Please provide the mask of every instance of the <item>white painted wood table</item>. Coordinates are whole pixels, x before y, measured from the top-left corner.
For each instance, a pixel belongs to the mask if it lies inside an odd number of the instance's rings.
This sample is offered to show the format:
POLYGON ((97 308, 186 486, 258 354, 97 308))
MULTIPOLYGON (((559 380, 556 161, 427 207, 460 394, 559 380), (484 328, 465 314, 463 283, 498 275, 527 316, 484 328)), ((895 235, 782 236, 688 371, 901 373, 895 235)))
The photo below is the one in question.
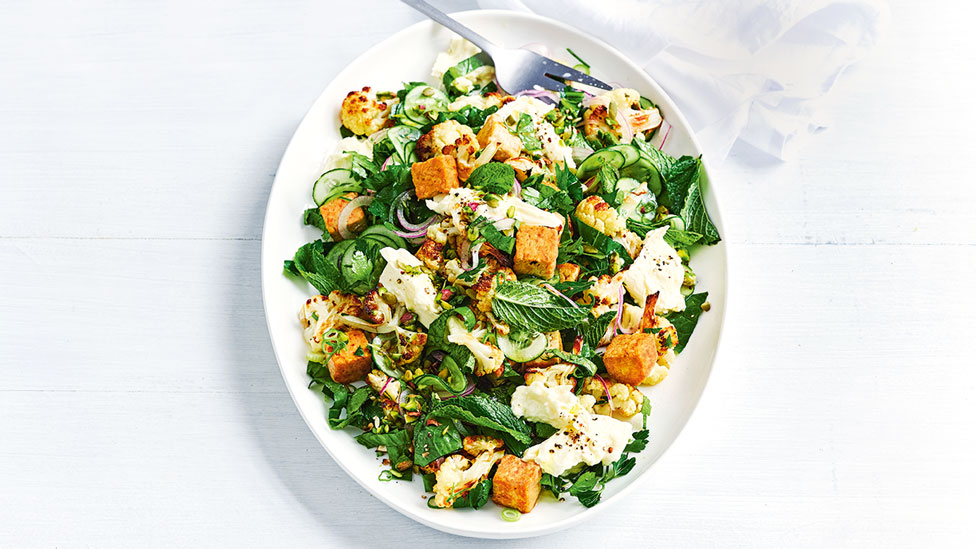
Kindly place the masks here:
MULTIPOLYGON (((333 74, 368 46, 420 17, 391 1, 327 2, 55 2, 4 2, 0 26, 0 546, 386 546, 495 545, 448 536, 411 522, 366 493, 334 464, 303 423, 279 377, 262 314, 258 266, 263 209, 277 163, 297 122, 333 74)), ((971 354, 976 296, 969 287, 976 276, 976 187, 968 165, 974 159, 973 42, 970 18, 941 6, 898 2, 888 40, 872 57, 842 78, 831 101, 834 124, 790 163, 771 162, 742 147, 712 176, 722 195, 732 267, 727 331, 712 382, 689 427, 639 490, 595 522, 539 539, 504 544, 515 546, 971 546, 976 539, 973 411, 976 367, 971 354)))

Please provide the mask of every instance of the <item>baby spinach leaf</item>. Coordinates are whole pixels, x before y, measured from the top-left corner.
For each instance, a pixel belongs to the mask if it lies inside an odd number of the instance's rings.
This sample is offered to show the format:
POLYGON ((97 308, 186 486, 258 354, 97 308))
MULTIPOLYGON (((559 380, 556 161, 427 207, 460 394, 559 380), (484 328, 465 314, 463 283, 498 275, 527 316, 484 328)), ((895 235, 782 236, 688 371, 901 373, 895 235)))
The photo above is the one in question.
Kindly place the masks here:
POLYGON ((593 286, 594 282, 592 281, 567 281, 565 282, 554 283, 553 286, 556 290, 571 298, 589 288, 593 286))
POLYGON ((581 221, 574 214, 573 218, 580 235, 584 242, 592 246, 602 253, 609 255, 615 253, 623 260, 624 265, 629 265, 633 260, 623 245, 615 241, 610 237, 605 235, 600 231, 581 221))
POLYGON ((410 462, 409 448, 410 442, 409 434, 404 429, 400 429, 386 433, 381 433, 366 432, 354 437, 357 442, 368 448, 374 448, 381 445, 386 446, 390 462, 392 468, 399 471, 402 464, 410 462))
POLYGON ((491 493, 492 483, 491 479, 484 479, 479 482, 469 491, 456 498, 451 506, 453 508, 465 508, 469 507, 473 509, 479 509, 485 505, 488 501, 491 493))
POLYGON ((666 317, 674 326, 677 332, 678 338, 678 343, 675 348, 675 352, 680 353, 686 345, 698 322, 700 316, 703 311, 702 306, 707 299, 708 293, 704 292, 687 296, 685 302, 686 306, 684 311, 667 314, 666 317))
POLYGON ((540 150, 542 146, 541 142, 536 134, 535 124, 530 115, 526 113, 522 113, 517 124, 515 132, 521 140, 526 151, 533 151, 540 150))
POLYGON ((414 463, 420 466, 425 466, 441 457, 462 449, 462 438, 452 421, 448 421, 443 424, 428 422, 414 429, 414 463))
POLYGON ((502 321, 514 328, 532 332, 549 332, 574 327, 589 315, 589 311, 565 300, 549 291, 534 285, 517 281, 507 281, 498 286, 492 302, 493 313, 502 321))

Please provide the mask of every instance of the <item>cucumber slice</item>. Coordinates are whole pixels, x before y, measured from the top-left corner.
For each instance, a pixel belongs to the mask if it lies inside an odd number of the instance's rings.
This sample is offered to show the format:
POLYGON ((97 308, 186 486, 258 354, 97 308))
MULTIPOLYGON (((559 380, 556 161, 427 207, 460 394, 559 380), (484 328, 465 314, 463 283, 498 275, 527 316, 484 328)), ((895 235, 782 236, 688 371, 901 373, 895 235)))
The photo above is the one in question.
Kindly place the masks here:
POLYGON ((538 334, 526 347, 520 347, 506 336, 497 336, 497 343, 499 348, 507 358, 517 362, 527 362, 535 359, 541 356, 547 348, 548 338, 543 334, 538 334))
POLYGON ((355 178, 351 170, 342 168, 338 168, 324 172, 316 182, 313 187, 313 199, 316 204, 320 206, 338 194, 342 194, 346 192, 357 192, 361 188, 355 178))
POLYGON ((623 163, 618 167, 622 169, 634 164, 640 159, 640 152, 637 148, 630 144, 621 144, 619 145, 615 145, 607 148, 607 150, 612 150, 621 153, 624 158, 623 163))
POLYGON ((413 121, 420 124, 426 124, 431 122, 435 118, 437 114, 448 110, 449 99, 445 93, 433 87, 424 85, 420 85, 412 89, 406 96, 404 100, 404 114, 413 121))
POLYGON ((650 158, 644 154, 640 154, 638 160, 633 164, 622 169, 619 174, 623 177, 628 177, 647 182, 650 191, 657 195, 659 194, 662 188, 662 181, 658 170, 650 158))
POLYGON ((576 174, 579 180, 584 182, 598 172, 604 164, 608 164, 615 168, 620 168, 624 164, 626 157, 620 152, 615 150, 611 147, 594 152, 589 156, 580 164, 576 174))
POLYGON ((401 164, 408 164, 417 160, 412 154, 415 145, 415 141, 421 137, 421 132, 416 128, 402 125, 393 127, 388 131, 387 136, 390 140, 401 164))
POLYGON ((373 225, 364 230, 360 235, 360 237, 366 237, 378 240, 385 240, 389 242, 390 247, 399 248, 406 248, 407 246, 406 241, 389 228, 383 225, 373 225))
POLYGON ((353 246, 354 240, 345 240, 339 242, 335 245, 332 248, 326 255, 326 262, 338 267, 341 259, 349 247, 353 246))

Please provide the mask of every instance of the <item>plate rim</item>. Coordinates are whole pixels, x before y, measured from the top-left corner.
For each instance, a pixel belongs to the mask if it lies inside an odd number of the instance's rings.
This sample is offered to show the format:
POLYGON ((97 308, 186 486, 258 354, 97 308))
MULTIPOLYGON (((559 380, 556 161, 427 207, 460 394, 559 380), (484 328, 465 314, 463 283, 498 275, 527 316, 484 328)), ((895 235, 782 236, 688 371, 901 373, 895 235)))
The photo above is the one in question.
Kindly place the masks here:
MULTIPOLYGON (((294 145, 300 127, 332 84, 363 57, 419 27, 438 24, 428 19, 421 19, 389 35, 384 39, 361 51, 356 58, 335 74, 311 103, 296 125, 279 161, 268 195, 262 229, 260 254, 262 303, 266 326, 280 374, 291 399, 306 425, 321 446, 344 472, 370 494, 401 514, 421 524, 446 533, 467 537, 486 539, 514 539, 535 537, 556 532, 597 516, 647 481, 654 466, 665 456, 693 419, 708 388, 722 344, 729 303, 728 291, 730 270, 728 230, 723 222, 721 201, 710 178, 704 193, 711 196, 716 207, 708 213, 722 230, 724 249, 721 284, 714 289, 721 289, 724 303, 718 319, 716 337, 701 391, 683 424, 679 426, 673 438, 663 447, 657 460, 645 471, 620 488, 618 492, 601 501, 601 505, 588 508, 574 515, 538 527, 507 531, 486 532, 458 528, 432 521, 396 503, 382 491, 369 486, 346 466, 319 435, 288 381, 272 330, 268 304, 268 286, 271 276, 281 276, 280 269, 270 273, 265 267, 266 259, 271 254, 268 245, 270 206, 279 183, 279 174, 294 145)), ((450 12, 450 16, 462 19, 475 16, 522 19, 548 24, 566 33, 584 35, 615 55, 627 70, 644 75, 658 96, 665 98, 674 107, 668 118, 676 118, 688 130, 688 137, 697 151, 702 151, 701 145, 691 126, 675 102, 651 75, 617 48, 598 37, 573 26, 535 13, 500 9, 472 9, 450 12)), ((702 153, 701 159, 705 173, 712 175, 711 163, 702 153)))

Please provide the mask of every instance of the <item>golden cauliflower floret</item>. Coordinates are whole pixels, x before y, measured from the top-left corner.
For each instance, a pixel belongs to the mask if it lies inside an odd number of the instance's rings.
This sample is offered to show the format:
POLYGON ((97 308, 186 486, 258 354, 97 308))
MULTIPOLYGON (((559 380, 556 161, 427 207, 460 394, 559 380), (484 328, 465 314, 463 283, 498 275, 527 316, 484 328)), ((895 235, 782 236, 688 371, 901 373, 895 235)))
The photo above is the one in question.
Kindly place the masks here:
POLYGON ((390 399, 396 401, 401 393, 401 386, 398 380, 391 379, 384 373, 377 369, 373 369, 367 376, 367 383, 382 396, 390 399))
POLYGON ((428 339, 428 334, 421 332, 416 332, 398 327, 394 330, 395 340, 390 353, 391 358, 400 366, 405 366, 414 363, 421 357, 423 349, 428 339))
POLYGON ((482 451, 473 461, 458 454, 448 456, 437 470, 435 476, 436 482, 433 488, 434 494, 433 504, 438 507, 445 508, 451 507, 456 499, 464 494, 486 477, 495 463, 502 458, 504 452, 500 450, 494 451, 482 451))
POLYGON ((416 144, 415 152, 422 161, 441 155, 453 156, 456 160, 458 176, 461 181, 466 180, 475 167, 476 155, 480 148, 477 138, 470 128, 454 120, 449 120, 434 126, 430 131, 419 138, 416 144))
POLYGON ((527 372, 524 377, 526 385, 537 383, 542 383, 549 388, 554 388, 558 386, 567 386, 574 389, 577 380, 572 375, 576 369, 575 365, 564 363, 560 363, 547 367, 534 369, 527 372))
POLYGON ((584 134, 589 138, 597 136, 600 131, 604 131, 619 139, 624 135, 620 123, 628 124, 632 133, 648 133, 661 125, 662 119, 657 108, 642 109, 640 105, 640 95, 633 89, 619 88, 604 93, 593 99, 584 113, 584 134))
POLYGON ((503 449, 504 445, 503 441, 484 435, 465 436, 462 444, 464 451, 473 456, 476 456, 487 451, 492 452, 503 449))
POLYGON ((342 103, 340 117, 343 125, 355 134, 362 136, 369 135, 378 131, 388 124, 390 108, 389 104, 377 100, 375 93, 368 86, 359 91, 349 92, 342 103))
POLYGON ((328 296, 318 295, 308 299, 300 310, 299 317, 303 327, 303 334, 312 352, 321 353, 324 334, 327 330, 338 327, 342 322, 341 315, 347 314, 358 318, 364 315, 362 303, 358 297, 351 294, 347 294, 337 291, 333 291, 328 296))
POLYGON ((592 311, 595 316, 599 316, 614 309, 619 300, 620 294, 619 290, 622 284, 622 277, 619 273, 613 276, 605 274, 598 277, 590 277, 589 280, 594 282, 593 286, 583 291, 581 301, 593 307, 592 311))
POLYGON ((488 267, 479 276, 478 281, 471 286, 467 293, 472 299, 477 309, 486 314, 492 313, 492 300, 499 284, 508 281, 514 281, 518 279, 511 268, 501 266, 496 261, 488 260, 488 267))
POLYGON ((578 204, 575 213, 577 218, 582 222, 596 229, 607 236, 613 237, 621 234, 627 230, 626 225, 626 220, 622 218, 617 214, 616 210, 600 197, 594 195, 586 198, 578 204))
POLYGON ((581 394, 592 396, 596 400, 591 410, 596 414, 612 416, 618 419, 624 419, 632 417, 640 411, 643 404, 644 395, 634 387, 611 378, 604 379, 607 389, 595 376, 584 380, 581 394), (607 394, 608 390, 612 400, 607 402, 607 394))

